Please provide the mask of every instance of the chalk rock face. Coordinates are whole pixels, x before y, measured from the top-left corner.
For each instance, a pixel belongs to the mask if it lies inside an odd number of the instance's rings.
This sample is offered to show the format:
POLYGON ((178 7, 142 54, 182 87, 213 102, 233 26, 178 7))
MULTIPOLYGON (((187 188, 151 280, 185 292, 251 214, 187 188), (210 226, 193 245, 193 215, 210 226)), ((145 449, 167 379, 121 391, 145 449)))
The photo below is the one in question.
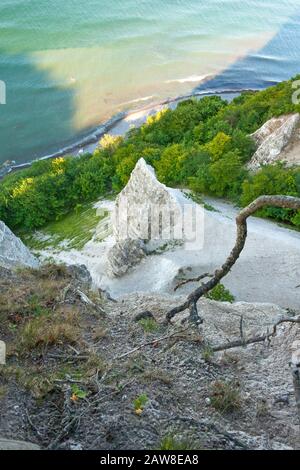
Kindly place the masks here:
POLYGON ((34 257, 20 239, 16 237, 8 227, 4 223, 0 221, 0 266, 4 268, 10 269, 24 266, 27 267, 37 268, 39 264, 38 260, 34 257))
POLYGON ((282 161, 289 165, 296 164, 300 164, 299 145, 300 147, 300 114, 296 113, 297 114, 285 115, 278 118, 274 118, 268 121, 258 130, 252 136, 258 146, 257 150, 248 165, 248 169, 254 171, 258 170, 263 165, 274 163, 278 161, 282 161))
POLYGON ((145 247, 142 241, 138 240, 132 240, 128 239, 117 243, 110 249, 108 256, 107 270, 107 274, 111 277, 120 277, 127 273, 130 269, 139 264, 146 255, 145 247))
POLYGON ((176 191, 160 183, 157 179, 153 168, 146 164, 145 160, 141 158, 137 163, 128 183, 117 198, 113 216, 113 226, 116 243, 108 253, 107 272, 110 276, 122 276, 131 268, 139 263, 146 254, 159 248, 174 240, 179 240, 183 239, 182 222, 184 196, 181 201, 176 191))

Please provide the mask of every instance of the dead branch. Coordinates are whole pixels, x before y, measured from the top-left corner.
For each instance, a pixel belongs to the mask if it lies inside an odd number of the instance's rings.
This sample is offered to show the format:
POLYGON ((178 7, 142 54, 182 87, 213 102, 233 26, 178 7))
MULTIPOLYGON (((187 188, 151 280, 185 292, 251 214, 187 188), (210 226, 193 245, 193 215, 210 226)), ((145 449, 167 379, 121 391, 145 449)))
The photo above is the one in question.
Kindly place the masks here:
MULTIPOLYGON (((70 416, 70 413, 67 419, 62 419, 62 429, 61 431, 52 442, 48 445, 47 450, 54 450, 63 438, 65 438, 69 433, 80 421, 86 415, 88 411, 92 408, 98 407, 99 404, 112 396, 120 393, 120 390, 118 389, 106 395, 104 395, 99 392, 93 397, 93 399, 88 402, 86 407, 74 416, 70 416)), ((137 380, 135 378, 122 385, 122 391, 127 387, 132 384, 137 380)), ((67 402, 68 400, 68 394, 67 396, 67 402)))
POLYGON ((189 329, 189 327, 186 328, 168 335, 163 336, 141 344, 135 348, 121 355, 114 358, 113 361, 119 360, 128 356, 144 348, 145 347, 157 344, 165 340, 176 337, 181 337, 183 333, 189 329))
POLYGON ((89 359, 89 356, 87 355, 74 355, 60 354, 56 354, 52 353, 54 354, 48 354, 47 357, 51 359, 59 359, 67 361, 85 361, 89 359))
POLYGON ((284 318, 280 319, 277 323, 273 325, 272 330, 269 334, 269 332, 263 335, 257 336, 247 339, 244 337, 240 340, 225 343, 219 346, 212 347, 212 352, 218 352, 239 347, 244 347, 251 344, 268 341, 273 337, 275 337, 277 333, 277 329, 280 324, 285 323, 300 323, 300 318, 291 318, 287 317, 289 318, 284 318))
POLYGON ((177 285, 174 289, 174 291, 176 291, 183 286, 189 283, 194 283, 199 282, 204 279, 206 278, 213 277, 213 274, 205 273, 195 278, 193 278, 184 280, 177 284, 177 285))
POLYGON ((39 439, 43 439, 43 437, 41 433, 37 427, 36 427, 31 418, 29 412, 27 408, 25 408, 25 411, 28 422, 31 427, 36 434, 39 438, 39 439))
POLYGON ((87 295, 80 290, 78 289, 76 289, 76 293, 79 297, 80 299, 83 303, 92 307, 99 312, 103 314, 105 314, 105 311, 98 305, 91 301, 87 295))
MULTIPOLYGON (((237 231, 235 244, 230 254, 223 265, 218 269, 215 272, 212 278, 207 282, 202 284, 189 295, 184 303, 174 308, 167 313, 166 317, 167 321, 171 321, 174 316, 187 309, 192 305, 193 317, 192 319, 195 319, 195 307, 197 311, 197 301, 219 284, 222 279, 229 273, 239 257, 245 245, 247 237, 247 219, 261 208, 268 206, 300 210, 300 198, 288 196, 275 196, 261 196, 245 208, 237 215, 236 220, 237 231)), ((201 322, 197 314, 197 323, 201 322)))

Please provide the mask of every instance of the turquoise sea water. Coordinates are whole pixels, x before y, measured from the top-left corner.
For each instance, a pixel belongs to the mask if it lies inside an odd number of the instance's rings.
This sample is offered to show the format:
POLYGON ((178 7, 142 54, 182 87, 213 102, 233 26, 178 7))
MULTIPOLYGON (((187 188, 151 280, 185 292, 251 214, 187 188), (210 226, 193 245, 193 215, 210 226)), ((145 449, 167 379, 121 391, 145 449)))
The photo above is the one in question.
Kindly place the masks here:
POLYGON ((300 0, 209 0, 53 0, 0 0, 0 79, 6 83, 6 105, 0 105, 0 163, 8 159, 23 162, 54 152, 86 135, 99 124, 120 111, 143 106, 196 90, 210 90, 260 88, 300 73, 300 0))

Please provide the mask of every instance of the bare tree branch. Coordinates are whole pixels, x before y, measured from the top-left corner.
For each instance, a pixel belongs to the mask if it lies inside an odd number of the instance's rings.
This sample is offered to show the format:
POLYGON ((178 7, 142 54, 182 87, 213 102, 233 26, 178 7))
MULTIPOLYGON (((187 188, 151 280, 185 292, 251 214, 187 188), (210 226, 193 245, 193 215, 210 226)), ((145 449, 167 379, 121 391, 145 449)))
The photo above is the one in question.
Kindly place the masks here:
MULTIPOLYGON (((238 259, 245 245, 247 236, 247 219, 261 208, 269 206, 299 210, 300 210, 300 198, 285 196, 273 195, 275 196, 261 196, 241 211, 236 218, 237 232, 235 244, 230 254, 224 264, 220 268, 216 270, 212 278, 208 282, 204 283, 196 289, 189 295, 184 303, 174 308, 167 313, 167 321, 169 321, 177 314, 193 306, 193 319, 195 319, 195 307, 197 309, 197 302, 206 294, 219 284, 219 283, 230 271, 238 259)), ((197 323, 202 322, 198 317, 197 323)))
POLYGON ((259 336, 253 337, 247 339, 243 338, 240 340, 229 342, 223 344, 212 348, 212 352, 218 352, 227 350, 239 347, 243 347, 248 345, 266 341, 268 341, 277 334, 277 329, 280 324, 285 323, 300 323, 300 317, 298 318, 283 318, 278 321, 272 328, 272 332, 264 334, 259 336))
POLYGON ((213 274, 205 273, 196 278, 193 278, 184 280, 177 284, 177 285, 174 289, 174 291, 176 291, 181 287, 189 283, 195 282, 199 282, 204 279, 206 278, 213 277, 213 274))
POLYGON ((169 339, 176 337, 181 337, 185 331, 189 330, 188 326, 187 328, 179 330, 173 333, 154 339, 151 340, 143 343, 131 350, 121 355, 116 357, 113 359, 114 361, 122 359, 140 350, 145 347, 152 345, 158 344, 163 341, 169 339))

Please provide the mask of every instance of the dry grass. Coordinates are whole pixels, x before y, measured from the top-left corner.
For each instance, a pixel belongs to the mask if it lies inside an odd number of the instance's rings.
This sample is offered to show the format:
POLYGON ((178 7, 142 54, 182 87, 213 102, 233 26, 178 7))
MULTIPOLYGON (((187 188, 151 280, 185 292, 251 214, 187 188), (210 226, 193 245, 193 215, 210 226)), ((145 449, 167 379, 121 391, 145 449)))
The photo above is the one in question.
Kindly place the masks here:
POLYGON ((21 353, 33 350, 38 347, 44 347, 62 344, 64 343, 75 344, 79 338, 80 334, 80 330, 78 326, 78 318, 76 314, 67 316, 65 317, 58 314, 54 314, 50 317, 46 316, 29 320, 21 330, 19 334, 18 349, 21 353))
POLYGON ((98 341, 102 339, 107 338, 109 335, 109 333, 107 329, 103 327, 98 327, 94 329, 93 334, 92 336, 94 341, 98 341))
POLYGON ((238 384, 231 382, 216 381, 212 384, 211 397, 211 405, 218 411, 223 414, 230 413, 239 410, 241 407, 242 402, 241 398, 240 391, 238 384))
POLYGON ((19 276, 17 289, 14 282, 1 282, 0 289, 0 318, 3 329, 9 330, 10 325, 22 325, 28 318, 41 316, 51 311, 58 300, 62 291, 69 281, 66 276, 64 267, 57 267, 57 270, 51 265, 40 270, 42 271, 28 270, 22 271, 19 276))
POLYGON ((0 371, 0 376, 2 380, 9 382, 13 380, 22 388, 29 391, 36 398, 42 398, 54 389, 55 383, 54 383, 56 376, 53 371, 43 371, 41 367, 38 366, 34 367, 26 365, 27 366, 22 367, 18 365, 10 366, 3 367, 0 371))
MULTIPOLYGON (((93 387, 94 379, 96 375, 101 376, 105 369, 106 365, 102 358, 98 355, 94 353, 87 353, 87 360, 77 363, 75 355, 73 360, 71 359, 67 361, 57 359, 56 362, 36 364, 29 363, 18 365, 4 366, 0 368, 0 378, 4 382, 9 382, 13 380, 22 388, 30 392, 37 399, 43 398, 49 393, 63 384, 72 381, 78 381, 84 383, 87 388, 93 387)), ((0 400, 1 398, 1 389, 6 390, 5 385, 0 387, 0 400)))
POLYGON ((152 368, 152 369, 147 370, 143 373, 142 378, 147 382, 159 382, 164 384, 170 386, 173 384, 174 378, 168 373, 161 369, 156 368, 152 368))
POLYGON ((69 274, 66 266, 62 264, 56 264, 50 263, 42 266, 38 269, 33 269, 29 268, 21 270, 21 274, 26 275, 26 274, 31 275, 36 278, 49 280, 53 280, 66 279, 70 277, 70 274, 69 274))
POLYGON ((4 399, 7 393, 7 387, 5 386, 0 386, 0 400, 4 399))
MULTIPOLYGON (((39 270, 25 269, 17 273, 17 287, 15 278, 9 277, 1 279, 0 286, 0 320, 0 332, 7 344, 8 365, 0 368, 0 397, 7 384, 13 382, 22 389, 28 390, 35 398, 41 398, 69 381, 78 380, 89 386, 95 386, 96 378, 102 374, 106 366, 101 357, 87 347, 82 338, 84 331, 88 335, 91 316, 85 304, 71 291, 67 297, 63 294, 68 286, 73 282, 72 276, 64 266, 51 265, 44 266, 39 270), (80 352, 78 359, 76 352, 68 346, 75 345, 80 352)), ((96 332, 98 339, 102 338, 107 334, 106 330, 99 328, 96 332)), ((98 296, 95 301, 100 301, 98 296)))

